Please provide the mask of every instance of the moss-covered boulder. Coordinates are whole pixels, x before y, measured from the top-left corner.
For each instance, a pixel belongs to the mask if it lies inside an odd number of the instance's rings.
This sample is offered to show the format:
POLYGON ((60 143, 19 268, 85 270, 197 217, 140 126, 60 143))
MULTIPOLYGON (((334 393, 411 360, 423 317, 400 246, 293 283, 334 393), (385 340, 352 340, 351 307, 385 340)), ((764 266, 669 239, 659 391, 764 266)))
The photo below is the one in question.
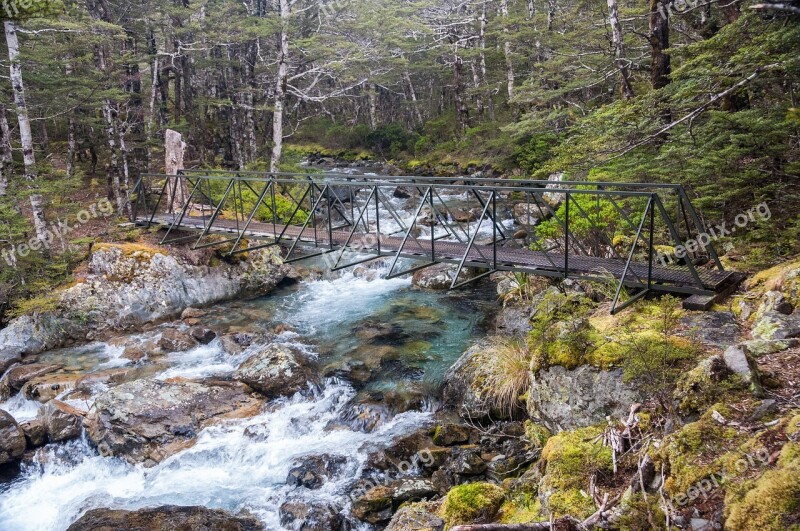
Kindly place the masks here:
POLYGON ((419 502, 405 505, 396 512, 387 526, 385 531, 443 531, 445 522, 437 513, 439 504, 428 502, 419 502))
POLYGON ((445 498, 439 513, 448 527, 461 524, 489 522, 496 516, 505 496, 504 489, 492 483, 479 482, 460 485, 451 489, 445 498))
POLYGON ((570 516, 585 518, 591 515, 596 509, 594 502, 587 493, 592 474, 610 474, 613 468, 612 451, 601 443, 602 427, 588 427, 559 433, 548 440, 542 451, 542 458, 546 464, 545 474, 540 483, 539 490, 539 497, 544 511, 553 517, 570 516))

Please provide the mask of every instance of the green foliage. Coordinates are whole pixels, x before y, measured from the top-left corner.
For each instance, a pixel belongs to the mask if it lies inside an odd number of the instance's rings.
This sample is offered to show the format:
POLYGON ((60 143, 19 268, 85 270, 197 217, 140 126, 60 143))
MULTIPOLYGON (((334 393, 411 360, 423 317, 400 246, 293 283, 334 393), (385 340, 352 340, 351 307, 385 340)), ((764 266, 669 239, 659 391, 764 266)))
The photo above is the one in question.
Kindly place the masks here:
POLYGON ((642 307, 623 325, 623 335, 617 341, 623 350, 622 361, 625 379, 633 382, 649 395, 653 396, 666 411, 672 410, 671 397, 677 380, 684 371, 683 362, 694 357, 696 353, 694 345, 677 335, 683 313, 679 306, 679 300, 672 296, 664 296, 653 303, 642 307))

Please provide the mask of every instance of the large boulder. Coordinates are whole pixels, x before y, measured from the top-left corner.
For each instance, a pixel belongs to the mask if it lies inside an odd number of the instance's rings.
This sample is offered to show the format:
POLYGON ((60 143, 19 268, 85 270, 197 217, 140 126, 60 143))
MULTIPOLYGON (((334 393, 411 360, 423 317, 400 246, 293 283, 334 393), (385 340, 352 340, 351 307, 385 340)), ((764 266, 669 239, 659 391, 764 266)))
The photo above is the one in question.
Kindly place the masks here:
POLYGON ((37 416, 41 421, 48 438, 50 442, 59 442, 79 437, 81 433, 82 423, 87 413, 58 400, 51 400, 40 408, 37 416))
POLYGON ((212 254, 180 250, 181 255, 168 254, 165 249, 136 244, 102 244, 95 246, 88 265, 88 274, 75 285, 55 294, 57 309, 14 319, 0 333, 0 368, 20 355, 35 354, 64 345, 68 340, 81 341, 92 340, 107 330, 134 330, 152 322, 178 316, 188 307, 205 306, 239 297, 266 293, 277 285, 290 270, 281 263, 277 249, 265 249, 249 252, 245 260, 208 266, 212 254))
POLYGON ((130 530, 166 531, 259 531, 265 529, 262 523, 254 517, 247 515, 234 516, 226 511, 201 507, 164 506, 155 508, 146 508, 134 511, 109 509, 92 509, 68 527, 68 531, 107 531, 130 530))
POLYGON ((61 368, 61 366, 52 364, 42 364, 34 363, 32 364, 19 364, 12 367, 6 372, 0 380, 0 401, 4 401, 21 389, 25 383, 32 379, 55 371, 61 368))
POLYGON ((532 227, 537 225, 543 221, 550 218, 553 214, 553 211, 546 205, 537 205, 534 203, 519 203, 513 206, 513 216, 516 223, 521 226, 526 227, 532 227))
POLYGON ((429 502, 419 502, 405 505, 396 512, 387 526, 385 531, 406 531, 410 530, 419 531, 443 531, 445 522, 437 514, 438 507, 429 502))
POLYGON ((0 465, 17 459, 23 454, 26 448, 26 439, 23 431, 12 416, 6 412, 0 409, 0 465))
POLYGON ((274 343, 266 346, 261 351, 247 359, 235 372, 233 377, 255 389, 268 398, 274 398, 282 396, 290 396, 307 387, 307 383, 315 377, 310 369, 307 361, 300 352, 286 345, 274 343))
POLYGON ((58 372, 36 377, 30 380, 22 387, 21 392, 27 399, 45 403, 75 388, 82 375, 71 373, 62 373, 58 372))
POLYGON ((593 425, 604 421, 605 417, 622 418, 627 417, 632 403, 640 402, 642 398, 636 390, 625 383, 621 370, 606 371, 586 364, 570 371, 558 365, 535 374, 528 396, 527 406, 529 417, 552 431, 568 430, 593 425))
POLYGON ((130 462, 153 465, 179 450, 192 444, 197 434, 205 427, 222 418, 251 416, 259 411, 260 403, 249 391, 247 387, 237 382, 217 382, 203 383, 184 381, 137 380, 113 388, 98 397, 87 419, 87 433, 102 455, 120 456, 130 462))
POLYGON ((12 366, 17 363, 21 362, 21 357, 19 352, 14 349, 8 348, 0 348, 0 377, 12 366))

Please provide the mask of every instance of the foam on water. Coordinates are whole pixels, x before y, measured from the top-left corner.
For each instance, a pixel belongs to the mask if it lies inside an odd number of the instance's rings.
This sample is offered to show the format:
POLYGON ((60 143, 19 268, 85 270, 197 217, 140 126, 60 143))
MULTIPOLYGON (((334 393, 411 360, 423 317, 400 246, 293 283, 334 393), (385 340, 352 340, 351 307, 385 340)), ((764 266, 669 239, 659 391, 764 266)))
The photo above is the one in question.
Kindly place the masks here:
POLYGON ((233 421, 201 431, 194 446, 175 455, 151 469, 130 465, 119 459, 100 457, 84 439, 38 450, 34 465, 27 465, 19 479, 0 490, 0 529, 20 531, 33 530, 62 530, 90 508, 105 507, 132 509, 170 504, 183 505, 201 505, 237 512, 245 508, 261 519, 269 529, 280 528, 278 509, 284 500, 298 498, 308 501, 334 501, 347 508, 346 488, 366 460, 369 448, 378 448, 397 436, 424 424, 430 419, 429 414, 416 412, 401 414, 371 433, 328 428, 329 423, 337 419, 354 392, 349 385, 330 379, 316 398, 308 399, 298 396, 281 404, 275 410, 250 419, 233 421), (347 458, 346 470, 317 490, 296 489, 286 485, 286 476, 298 457, 322 454, 340 455, 347 458))
POLYGON ((40 402, 26 399, 22 393, 18 393, 4 402, 0 402, 0 410, 3 410, 9 413, 18 423, 35 418, 38 410, 42 405, 40 402))

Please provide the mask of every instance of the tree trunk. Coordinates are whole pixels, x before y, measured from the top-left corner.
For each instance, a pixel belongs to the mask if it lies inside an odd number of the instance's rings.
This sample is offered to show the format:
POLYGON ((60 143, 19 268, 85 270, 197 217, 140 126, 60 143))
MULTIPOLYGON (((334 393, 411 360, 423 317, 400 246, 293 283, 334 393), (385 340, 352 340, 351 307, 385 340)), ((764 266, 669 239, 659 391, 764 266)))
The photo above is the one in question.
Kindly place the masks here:
POLYGON ((509 13, 508 8, 508 0, 502 0, 501 5, 501 13, 503 17, 503 31, 506 37, 506 41, 504 43, 504 53, 506 64, 507 92, 508 92, 509 104, 514 94, 514 88, 515 76, 513 67, 512 50, 511 51, 512 46, 510 40, 508 40, 509 35, 508 22, 509 13))
POLYGON ((377 88, 374 84, 370 83, 367 86, 367 94, 369 102, 369 111, 370 125, 372 130, 376 130, 378 126, 377 109, 377 88))
POLYGON ((552 31, 553 29, 554 22, 556 11, 557 6, 555 0, 548 0, 547 26, 547 31, 552 31))
POLYGON ((13 168, 13 164, 10 132, 8 124, 5 105, 0 105, 0 197, 5 196, 7 192, 8 183, 12 174, 13 168))
POLYGON ((110 164, 108 169, 112 182, 114 199, 117 206, 117 211, 120 215, 124 212, 125 204, 122 194, 121 187, 116 135, 115 126, 116 115, 117 111, 113 108, 110 101, 107 99, 103 106, 103 113, 106 123, 106 136, 110 154, 110 164))
POLYGON ((404 78, 408 87, 409 93, 412 100, 413 110, 417 120, 417 125, 422 126, 424 122, 422 113, 419 107, 417 95, 415 89, 408 71, 404 71, 404 78))
MULTIPOLYGON (((664 52, 669 46, 669 29, 668 0, 650 0, 649 28, 650 32, 648 37, 651 49, 651 86, 656 90, 667 86, 670 82, 669 77, 671 71, 670 56, 664 52)), ((671 110, 666 105, 662 112, 662 121, 667 124, 672 121, 671 110)))
POLYGON ((476 105, 476 109, 479 117, 483 120, 484 114, 484 106, 483 97, 480 91, 481 85, 481 81, 478 73, 478 69, 474 61, 471 61, 471 69, 473 77, 473 83, 476 90, 476 95, 475 99, 476 105))
POLYGON ((463 62, 462 58, 458 55, 456 45, 456 52, 454 58, 454 99, 459 130, 463 132, 469 125, 469 112, 463 95, 462 76, 462 70, 463 62))
POLYGON ((289 38, 288 34, 291 9, 289 0, 280 0, 280 16, 281 20, 279 60, 274 99, 273 126, 273 144, 270 167, 271 172, 277 172, 282 155, 283 141, 283 123, 286 94, 286 87, 288 71, 289 38))
POLYGON ((127 127, 128 127, 127 123, 119 123, 116 129, 118 134, 120 151, 122 160, 122 170, 124 193, 124 204, 125 212, 130 220, 132 220, 132 208, 130 198, 130 178, 129 157, 129 153, 126 142, 127 127))
POLYGON ((621 89, 623 98, 627 100, 633 99, 635 95, 630 80, 630 72, 623 59, 624 49, 622 29, 619 18, 619 14, 617 0, 607 0, 607 4, 609 8, 609 22, 612 29, 612 39, 614 51, 614 59, 615 65, 620 73, 621 89))
POLYGON ((12 86, 15 106, 18 119, 23 157, 25 178, 28 183, 30 192, 29 199, 31 207, 33 221, 37 239, 43 242, 47 242, 47 231, 43 208, 43 196, 37 192, 37 182, 38 178, 30 123, 24 89, 21 66, 19 58, 19 44, 16 31, 16 24, 11 21, 5 21, 4 26, 10 65, 10 78, 12 86))
MULTIPOLYGON (((480 68, 482 81, 485 86, 487 82, 487 72, 485 52, 486 44, 486 28, 487 24, 486 7, 486 0, 482 1, 482 8, 480 24, 479 43, 480 52, 479 56, 480 60, 480 68)), ((485 97, 488 103, 489 120, 494 121, 495 119, 494 104, 492 92, 490 90, 485 97)))
POLYGON ((70 180, 74 175, 74 162, 76 150, 75 129, 75 120, 70 116, 68 123, 68 133, 66 165, 67 171, 67 176, 70 180))

